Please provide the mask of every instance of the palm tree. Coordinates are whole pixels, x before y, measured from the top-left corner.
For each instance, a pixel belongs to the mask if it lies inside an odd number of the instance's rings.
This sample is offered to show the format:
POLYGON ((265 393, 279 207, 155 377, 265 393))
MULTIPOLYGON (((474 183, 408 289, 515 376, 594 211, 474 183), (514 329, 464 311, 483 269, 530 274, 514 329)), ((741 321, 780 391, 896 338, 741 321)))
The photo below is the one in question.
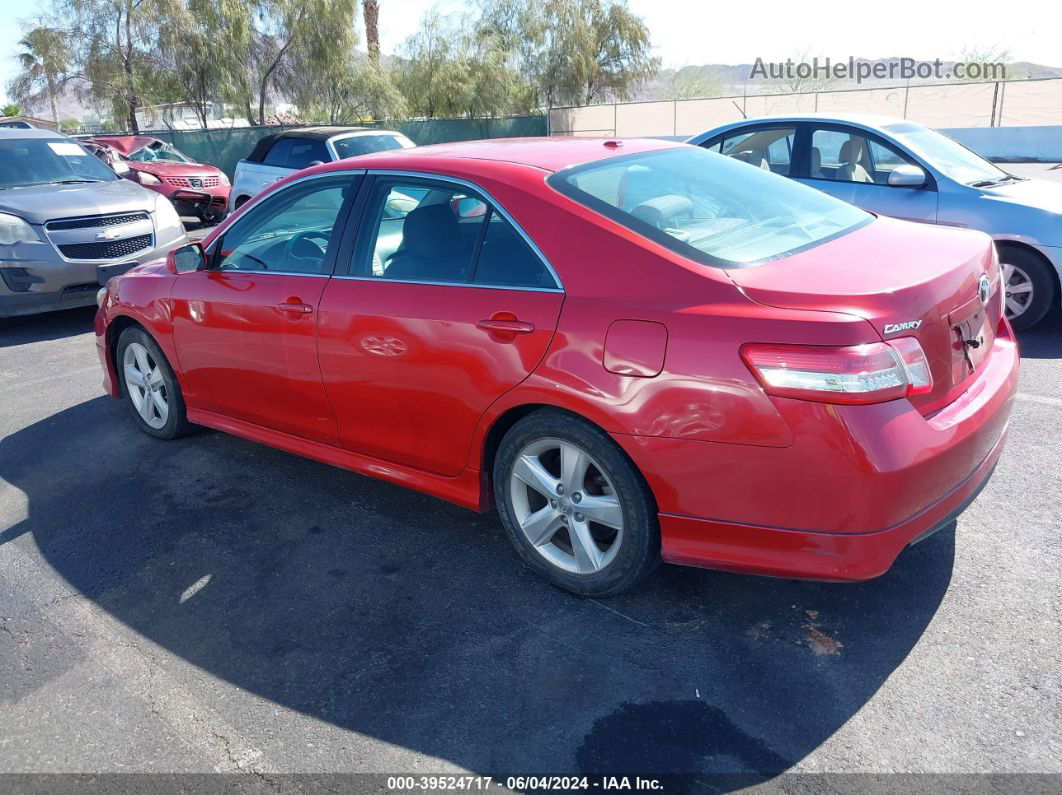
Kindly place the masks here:
POLYGON ((11 117, 21 115, 21 108, 18 104, 10 103, 0 108, 0 116, 11 117))
POLYGON ((363 0, 363 15, 366 33, 366 39, 368 55, 374 67, 380 67, 380 48, 378 24, 379 14, 379 5, 378 0, 363 0))
POLYGON ((18 46, 24 49, 17 56, 22 68, 21 72, 12 82, 12 91, 19 100, 29 103, 47 97, 53 122, 59 123, 57 96, 68 68, 69 57, 65 39, 60 31, 47 28, 36 28, 28 33, 18 46))

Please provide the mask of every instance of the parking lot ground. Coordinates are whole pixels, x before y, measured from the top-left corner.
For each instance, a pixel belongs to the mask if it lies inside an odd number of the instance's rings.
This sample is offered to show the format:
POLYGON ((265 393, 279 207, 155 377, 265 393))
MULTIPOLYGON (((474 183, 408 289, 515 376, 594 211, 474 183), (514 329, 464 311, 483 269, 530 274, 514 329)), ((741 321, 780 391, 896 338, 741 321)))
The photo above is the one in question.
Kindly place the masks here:
MULTIPOLYGON (((552 588, 523 569, 492 515, 476 515, 430 498, 208 430, 168 444, 139 433, 122 403, 102 396, 88 310, 21 319, 0 333, 0 769, 4 771, 188 771, 433 773, 464 770, 486 773, 747 773, 764 780, 781 772, 1062 773, 1062 585, 1062 315, 1022 337, 1024 359, 1007 450, 991 483, 956 525, 905 551, 887 576, 859 585, 819 584, 663 566, 635 592, 607 600, 580 599, 552 588)), ((1057 790, 1057 776, 1036 788, 1057 790)))

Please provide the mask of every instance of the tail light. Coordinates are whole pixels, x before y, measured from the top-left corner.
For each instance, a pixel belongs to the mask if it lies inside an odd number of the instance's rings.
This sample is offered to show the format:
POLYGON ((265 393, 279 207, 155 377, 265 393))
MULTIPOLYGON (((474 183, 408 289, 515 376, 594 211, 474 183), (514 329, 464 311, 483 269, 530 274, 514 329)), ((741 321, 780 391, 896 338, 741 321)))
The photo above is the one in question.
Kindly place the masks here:
POLYGON ((926 357, 918 341, 910 336, 887 341, 846 347, 817 347, 813 346, 749 344, 742 347, 741 356, 768 393, 777 396, 841 404, 872 404, 930 392, 932 388, 932 378, 926 357))

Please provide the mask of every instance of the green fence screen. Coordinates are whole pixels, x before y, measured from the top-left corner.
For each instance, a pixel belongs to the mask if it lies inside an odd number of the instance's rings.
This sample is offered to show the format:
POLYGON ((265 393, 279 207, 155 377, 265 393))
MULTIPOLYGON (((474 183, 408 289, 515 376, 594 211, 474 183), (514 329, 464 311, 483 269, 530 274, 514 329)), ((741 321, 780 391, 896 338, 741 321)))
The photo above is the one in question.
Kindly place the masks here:
MULTIPOLYGON (((419 145, 489 138, 543 136, 547 134, 546 116, 530 116, 492 119, 439 119, 398 122, 382 122, 376 126, 383 129, 397 129, 419 145)), ((145 133, 169 142, 196 161, 218 166, 232 178, 237 162, 249 154, 258 140, 267 134, 293 128, 288 126, 269 126, 185 131, 145 131, 145 133)))

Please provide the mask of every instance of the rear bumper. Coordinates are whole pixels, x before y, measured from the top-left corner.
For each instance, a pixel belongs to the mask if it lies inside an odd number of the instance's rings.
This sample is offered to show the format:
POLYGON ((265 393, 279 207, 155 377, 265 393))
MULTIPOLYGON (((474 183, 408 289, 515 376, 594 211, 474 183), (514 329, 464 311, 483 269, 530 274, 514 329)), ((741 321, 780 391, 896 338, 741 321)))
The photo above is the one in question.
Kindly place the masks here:
POLYGON ((895 527, 871 533, 822 533, 723 523, 689 517, 660 514, 663 560, 671 563, 765 575, 843 582, 863 581, 883 575, 906 547, 924 539, 951 523, 973 502, 989 480, 1004 446, 1005 433, 990 454, 960 486, 918 515, 895 527))
POLYGON ((614 434, 646 477, 657 501, 665 562, 770 575, 842 581, 864 580, 885 573, 903 548, 948 523, 966 507, 987 480, 1002 451, 1018 374, 1018 349, 1008 326, 1003 322, 991 354, 967 390, 945 408, 926 418, 904 399, 870 406, 845 407, 776 398, 778 409, 795 434, 793 444, 783 449, 614 434))

